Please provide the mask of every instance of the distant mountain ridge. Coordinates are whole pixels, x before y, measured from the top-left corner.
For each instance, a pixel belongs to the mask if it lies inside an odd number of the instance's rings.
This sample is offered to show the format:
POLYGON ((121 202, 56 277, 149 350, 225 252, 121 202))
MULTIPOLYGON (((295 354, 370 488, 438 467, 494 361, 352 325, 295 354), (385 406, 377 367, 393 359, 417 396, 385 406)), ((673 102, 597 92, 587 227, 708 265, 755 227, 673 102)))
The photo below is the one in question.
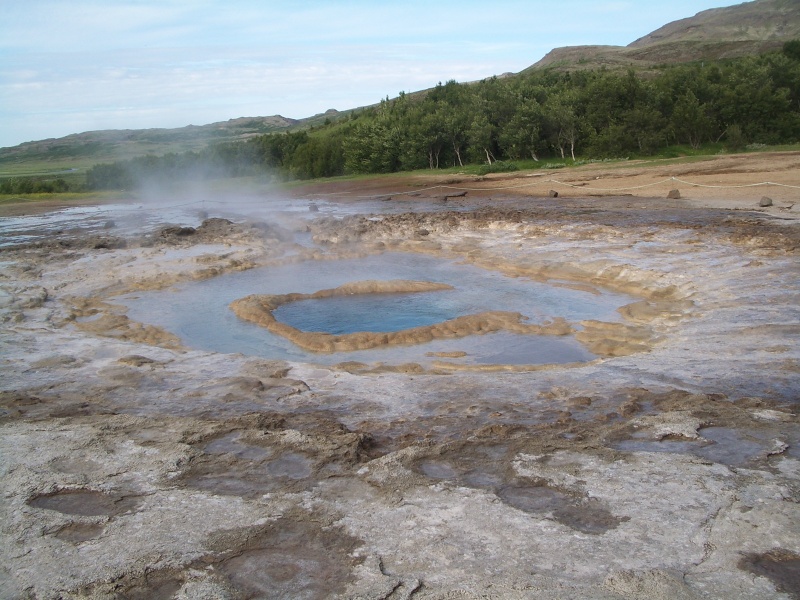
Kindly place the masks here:
POLYGON ((756 41, 781 43, 787 39, 792 39, 800 35, 800 2, 796 0, 757 0, 734 6, 705 10, 692 17, 672 22, 629 44, 628 48, 642 48, 653 44, 680 41, 704 41, 708 40, 749 42, 756 41))
POLYGON ((0 162, 5 163, 25 160, 30 158, 43 159, 57 159, 67 157, 95 156, 102 151, 105 160, 117 160, 150 153, 155 154, 203 149, 211 142, 226 142, 241 141, 257 135, 287 131, 297 128, 323 124, 327 118, 332 120, 344 113, 331 109, 323 113, 304 119, 292 119, 278 115, 263 117, 241 117, 199 126, 193 125, 177 128, 159 128, 128 130, 101 130, 72 134, 64 137, 28 142, 9 148, 0 149, 0 162))
POLYGON ((762 53, 780 48, 787 41, 800 38, 800 0, 756 0, 733 6, 706 10, 691 17, 672 22, 638 39, 627 46, 573 46, 554 49, 543 58, 523 72, 544 68, 554 68, 570 70, 602 67, 648 69, 657 65, 706 60, 716 60, 762 53))

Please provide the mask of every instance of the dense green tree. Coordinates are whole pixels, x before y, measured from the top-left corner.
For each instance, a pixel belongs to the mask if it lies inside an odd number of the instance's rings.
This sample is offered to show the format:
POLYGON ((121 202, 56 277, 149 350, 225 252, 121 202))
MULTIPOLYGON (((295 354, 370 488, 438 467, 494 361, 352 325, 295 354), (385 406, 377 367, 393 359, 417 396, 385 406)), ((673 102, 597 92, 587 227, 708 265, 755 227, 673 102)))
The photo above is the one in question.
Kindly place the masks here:
POLYGON ((474 116, 467 132, 467 136, 472 152, 472 158, 480 163, 482 158, 490 165, 497 160, 493 151, 494 142, 493 141, 494 130, 490 121, 484 112, 479 112, 474 116))
POLYGON ((679 140, 690 144, 692 148, 698 149, 710 133, 712 124, 706 105, 701 103, 691 90, 688 90, 676 101, 672 115, 671 124, 679 140))
POLYGON ((800 40, 791 40, 784 43, 782 50, 783 54, 787 57, 791 59, 796 61, 800 61, 800 40))
POLYGON ((623 116, 626 134, 626 138, 632 139, 634 144, 633 149, 642 154, 649 154, 657 152, 658 148, 663 146, 666 141, 666 120, 657 108, 644 104, 640 104, 626 112, 623 116))
POLYGON ((545 112, 549 126, 550 140, 559 151, 561 158, 565 158, 565 150, 569 147, 570 155, 575 161, 575 149, 580 133, 582 122, 581 117, 578 113, 578 99, 577 90, 568 88, 555 91, 548 99, 545 105, 545 112))
POLYGON ((536 99, 530 99, 522 102, 514 115, 501 131, 499 139, 506 155, 511 159, 531 158, 536 161, 543 148, 542 135, 544 127, 545 114, 543 108, 536 99))

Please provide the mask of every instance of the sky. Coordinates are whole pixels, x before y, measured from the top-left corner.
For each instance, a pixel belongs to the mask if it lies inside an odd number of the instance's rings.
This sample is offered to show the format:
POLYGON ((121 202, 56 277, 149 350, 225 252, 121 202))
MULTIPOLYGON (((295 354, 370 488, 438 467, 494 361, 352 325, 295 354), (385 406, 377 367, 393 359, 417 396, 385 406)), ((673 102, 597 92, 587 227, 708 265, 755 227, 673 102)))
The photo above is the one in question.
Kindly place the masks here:
POLYGON ((738 0, 400 0, 0 0, 0 147, 98 129, 133 129, 201 125, 241 117, 280 115, 301 119, 332 109, 344 110, 377 103, 383 98, 424 89, 449 80, 466 82, 525 69, 555 47, 588 44, 626 45, 669 22, 690 16, 707 9, 738 4, 738 0))

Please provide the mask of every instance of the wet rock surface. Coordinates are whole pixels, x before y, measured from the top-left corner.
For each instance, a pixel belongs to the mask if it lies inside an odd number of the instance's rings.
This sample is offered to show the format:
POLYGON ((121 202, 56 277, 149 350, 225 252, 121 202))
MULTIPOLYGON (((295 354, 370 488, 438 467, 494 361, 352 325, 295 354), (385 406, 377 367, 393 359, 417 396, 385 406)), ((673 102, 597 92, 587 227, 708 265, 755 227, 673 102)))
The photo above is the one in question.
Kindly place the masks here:
POLYGON ((798 229, 778 222, 719 210, 692 210, 635 200, 543 199, 538 202, 511 200, 431 212, 333 218, 311 210, 297 229, 212 218, 197 226, 159 227, 149 234, 102 247, 76 233, 73 238, 5 246, 0 253, 0 352, 3 374, 0 380, 0 520, 0 598, 608 598, 798 598, 800 467, 797 392, 800 387, 798 229), (388 250, 454 258, 513 277, 526 277, 567 286, 624 291, 638 297, 613 323, 587 321, 573 325, 602 358, 586 364, 529 369, 460 370, 455 362, 462 353, 441 353, 433 370, 414 365, 348 364, 344 354, 341 368, 193 350, 159 328, 130 320, 114 296, 292 260, 335 258, 388 250), (317 243, 312 247, 292 241, 308 229, 317 243))

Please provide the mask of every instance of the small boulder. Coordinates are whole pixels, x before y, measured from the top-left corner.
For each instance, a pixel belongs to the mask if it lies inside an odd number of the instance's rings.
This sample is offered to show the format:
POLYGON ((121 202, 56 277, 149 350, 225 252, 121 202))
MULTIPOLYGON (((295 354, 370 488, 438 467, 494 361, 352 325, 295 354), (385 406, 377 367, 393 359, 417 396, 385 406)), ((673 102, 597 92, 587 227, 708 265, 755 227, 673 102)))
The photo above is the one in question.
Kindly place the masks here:
POLYGON ((141 367, 147 365, 152 365, 156 363, 156 361, 150 358, 140 355, 128 355, 121 358, 116 362, 129 365, 136 367, 141 367))
POLYGON ((762 207, 768 207, 773 206, 773 201, 770 197, 763 196, 759 202, 759 206, 762 207))
POLYGON ((556 191, 551 189, 548 194, 550 198, 557 198, 559 195, 560 194, 556 191))
POLYGON ((160 237, 164 238, 174 236, 184 237, 185 236, 193 235, 196 233, 196 229, 192 227, 174 226, 166 226, 161 229, 159 233, 160 237))
POLYGON ((667 196, 668 199, 680 199, 681 197, 680 191, 677 189, 672 189, 674 190, 670 190, 667 196))
POLYGON ((86 247, 93 249, 113 249, 124 248, 128 245, 125 239, 108 236, 98 236, 89 238, 86 241, 86 247))

